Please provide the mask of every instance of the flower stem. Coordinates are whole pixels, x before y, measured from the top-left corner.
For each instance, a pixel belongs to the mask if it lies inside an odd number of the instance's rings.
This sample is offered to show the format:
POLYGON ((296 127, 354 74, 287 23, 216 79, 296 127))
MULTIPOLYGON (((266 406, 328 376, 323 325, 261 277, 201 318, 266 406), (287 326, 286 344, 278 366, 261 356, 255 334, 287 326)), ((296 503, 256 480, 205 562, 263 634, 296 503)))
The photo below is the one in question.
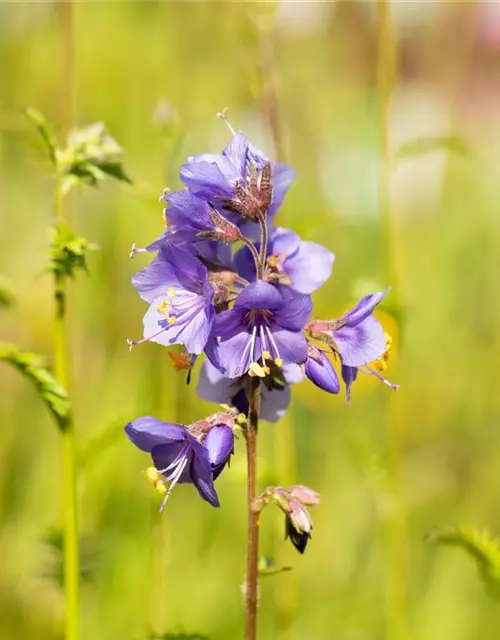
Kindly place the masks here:
MULTIPOLYGON (((73 419, 70 414, 60 425, 63 465, 63 478, 64 548, 65 633, 65 640, 80 640, 80 561, 78 531, 77 505, 76 457, 73 419)), ((66 285, 64 273, 56 273, 54 284, 55 315, 54 322, 54 368, 56 378, 63 387, 67 388, 67 372, 66 368, 67 356, 66 305, 66 285)), ((55 220, 63 220, 61 178, 58 170, 55 191, 55 220)))
POLYGON ((260 257, 255 245, 250 239, 245 236, 241 236, 240 240, 248 247, 251 253, 254 260, 258 279, 259 278, 262 278, 262 270, 260 257))
POLYGON ((262 279, 267 256, 267 246, 268 238, 267 225, 266 223, 267 213, 266 216, 259 216, 259 221, 261 229, 260 250, 259 260, 260 268, 258 272, 258 278, 262 279))
POLYGON ((256 640, 257 618, 258 584, 258 572, 259 514, 254 508, 254 502, 256 498, 256 455, 257 435, 261 396, 260 378, 254 377, 249 379, 249 410, 246 434, 247 462, 248 473, 247 478, 247 497, 248 519, 247 546, 247 558, 245 590, 246 624, 245 640, 256 640))

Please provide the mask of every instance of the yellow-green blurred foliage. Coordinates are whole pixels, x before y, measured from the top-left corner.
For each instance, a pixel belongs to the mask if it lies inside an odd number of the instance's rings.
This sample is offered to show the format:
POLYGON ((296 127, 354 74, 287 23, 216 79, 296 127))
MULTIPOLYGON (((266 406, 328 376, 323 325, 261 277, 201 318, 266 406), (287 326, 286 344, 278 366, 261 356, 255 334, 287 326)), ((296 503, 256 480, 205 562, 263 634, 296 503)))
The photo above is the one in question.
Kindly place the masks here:
MULTIPOLYGON (((266 81, 276 89, 284 160, 296 167, 297 177, 277 221, 336 252, 333 278, 314 297, 316 317, 332 317, 374 287, 396 286, 380 316, 397 339, 387 376, 403 385, 398 394, 370 379, 354 387, 351 406, 304 383, 295 388, 291 408, 284 422, 260 427, 260 484, 302 482, 322 492, 322 503, 313 509, 314 536, 303 558, 284 540, 282 514, 269 508, 262 516, 261 551, 294 570, 261 580, 260 638, 291 640, 458 640, 499 637, 500 607, 483 592, 472 564, 462 554, 423 543, 425 533, 437 526, 471 522, 500 532, 500 459, 498 371, 500 364, 500 261, 498 83, 498 35, 482 15, 485 3, 394 3, 399 67, 388 115, 391 150, 418 137, 460 135, 472 151, 464 155, 441 150, 400 161, 391 171, 391 234, 384 233, 379 208, 376 5, 368 2, 280 3, 274 29, 257 38, 253 20, 262 19, 260 3, 174 2, 82 2, 72 5, 21 2, 0 4, 0 276, 9 282, 17 301, 10 309, 0 308, 0 339, 49 356, 52 348, 51 280, 42 274, 53 199, 53 178, 22 110, 29 104, 43 111, 62 133, 71 118, 78 125, 102 120, 126 151, 125 165, 134 186, 109 182, 69 198, 67 205, 72 226, 101 247, 89 257, 89 277, 82 273, 70 287, 71 387, 81 459, 79 499, 86 568, 82 607, 84 638, 142 640, 151 632, 195 632, 216 640, 241 638, 246 520, 243 447, 240 441, 232 466, 217 483, 222 509, 213 510, 188 486, 177 487, 162 517, 157 512, 160 499, 140 473, 150 462, 127 442, 121 427, 131 418, 151 413, 166 420, 189 422, 214 409, 196 398, 196 374, 190 387, 173 370, 166 350, 149 342, 129 353, 125 338, 140 338, 145 307, 130 285, 130 275, 147 263, 145 256, 127 257, 133 241, 142 246, 163 231, 158 198, 164 187, 179 188, 178 165, 190 154, 221 150, 230 134, 214 114, 228 106, 230 120, 272 157, 274 145, 261 96, 266 81), (261 54, 272 37, 276 57, 271 71, 261 54)), ((60 452, 58 435, 42 403, 20 375, 2 365, 0 378, 0 640, 59 638, 62 603, 54 554, 42 539, 61 522, 60 452)))

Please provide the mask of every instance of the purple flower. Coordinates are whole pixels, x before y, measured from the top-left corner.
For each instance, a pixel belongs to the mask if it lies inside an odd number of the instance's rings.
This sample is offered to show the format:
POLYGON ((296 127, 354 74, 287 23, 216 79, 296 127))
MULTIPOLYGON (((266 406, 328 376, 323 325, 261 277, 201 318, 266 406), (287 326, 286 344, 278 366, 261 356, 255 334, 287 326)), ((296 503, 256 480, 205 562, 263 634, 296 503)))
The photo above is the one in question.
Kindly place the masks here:
MULTIPOLYGON (((281 371, 274 364, 271 368, 271 374, 264 378, 261 393, 261 405, 260 418, 273 423, 283 417, 291 399, 290 385, 302 381, 303 375, 299 366, 295 364, 283 365, 281 371)), ((247 415, 249 407, 246 395, 246 377, 234 378, 227 378, 207 360, 203 365, 201 369, 198 383, 197 392, 200 397, 211 402, 230 404, 236 407, 239 412, 247 415)))
POLYGON ((144 340, 130 343, 134 345, 145 340, 151 340, 163 345, 183 344, 189 353, 198 354, 202 352, 209 337, 215 317, 215 310, 212 302, 214 291, 207 277, 207 269, 196 257, 180 247, 166 243, 150 265, 135 275, 132 281, 140 296, 151 304, 144 318, 144 340))
POLYGON ((357 367, 351 367, 342 365, 341 371, 343 380, 345 384, 346 388, 346 394, 347 400, 349 403, 351 396, 351 387, 356 379, 358 371, 357 367))
POLYGON ((310 343, 308 343, 308 354, 305 363, 305 374, 316 386, 330 393, 335 394, 339 393, 340 385, 337 373, 335 369, 325 353, 315 347, 310 343))
MULTIPOLYGON (((267 258, 265 279, 273 283, 290 285, 294 289, 300 293, 309 294, 323 285, 330 276, 334 259, 334 255, 324 247, 316 243, 302 241, 299 235, 289 230, 277 227, 272 230, 267 247, 267 258)), ((235 257, 236 266, 240 275, 250 281, 255 280, 256 276, 255 264, 248 247, 244 247, 238 251, 235 257)))
POLYGON ((312 321, 306 329, 313 338, 324 341, 336 352, 340 355, 343 365, 350 367, 359 367, 367 364, 377 359, 385 352, 385 335, 381 324, 372 316, 372 312, 385 296, 389 289, 384 292, 379 292, 363 297, 354 308, 344 314, 340 319, 331 321, 312 321))
POLYGON ((148 477, 165 496, 161 506, 160 511, 164 508, 170 494, 178 483, 191 483, 195 485, 201 497, 215 507, 219 507, 219 500, 213 484, 213 471, 211 459, 218 461, 221 457, 216 453, 223 448, 212 443, 210 451, 195 438, 189 432, 184 425, 163 422, 151 417, 141 417, 126 425, 125 430, 130 441, 141 450, 151 454, 154 468, 148 470, 148 477), (165 480, 171 483, 167 492, 164 484, 165 480))
POLYGON ((214 480, 219 476, 230 457, 233 452, 234 446, 234 435, 230 426, 222 424, 211 427, 206 436, 204 443, 205 448, 207 449, 212 470, 214 480))
POLYGON ((269 161, 260 151, 253 147, 243 134, 237 133, 221 154, 202 154, 188 158, 188 162, 181 167, 180 176, 185 185, 196 195, 209 201, 218 209, 223 202, 228 209, 238 213, 251 212, 254 204, 259 211, 263 205, 269 215, 273 215, 282 203, 294 177, 294 171, 288 166, 278 163, 270 163, 272 192, 265 192, 259 188, 262 184, 262 178, 269 161))
POLYGON ((209 350, 204 350, 214 365, 229 378, 235 378, 243 375, 249 371, 251 375, 265 376, 271 372, 267 362, 272 361, 279 367, 285 364, 304 362, 307 355, 307 343, 301 331, 310 316, 312 305, 310 295, 283 294, 270 284, 260 280, 244 288, 236 300, 232 309, 218 314, 211 335, 215 337, 209 350))

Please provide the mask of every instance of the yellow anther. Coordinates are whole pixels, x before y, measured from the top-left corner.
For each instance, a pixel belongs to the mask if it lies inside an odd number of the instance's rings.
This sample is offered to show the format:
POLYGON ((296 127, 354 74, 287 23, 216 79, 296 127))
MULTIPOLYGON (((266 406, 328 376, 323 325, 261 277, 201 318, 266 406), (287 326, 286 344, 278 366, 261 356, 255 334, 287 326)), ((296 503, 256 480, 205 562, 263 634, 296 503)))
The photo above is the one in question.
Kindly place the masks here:
POLYGON ((276 358, 274 361, 274 362, 278 367, 282 367, 283 363, 283 360, 280 358, 276 358))
POLYGON ((176 322, 176 318, 173 316, 169 316, 167 319, 167 323, 171 325, 174 325, 176 322))
POLYGON ((154 484, 161 480, 161 476, 158 471, 155 467, 148 467, 144 472, 145 475, 147 479, 150 483, 154 484))
POLYGON ((167 300, 163 300, 160 305, 157 306, 157 310, 161 313, 168 315, 168 312, 167 307, 169 303, 167 300))
POLYGON ((255 376, 259 377, 264 378, 266 374, 263 368, 256 362, 251 362, 249 370, 249 374, 251 377, 255 377, 255 376))
POLYGON ((161 494, 165 494, 167 492, 167 488, 164 482, 163 481, 159 481, 154 485, 156 490, 161 494))
POLYGON ((267 360, 271 359, 271 355, 269 351, 263 351, 262 355, 264 359, 268 359, 267 360))
POLYGON ((264 365, 263 370, 266 375, 270 375, 270 371, 271 372, 269 367, 264 365))
POLYGON ((247 422, 247 418, 245 414, 241 413, 235 418, 235 421, 239 424, 244 424, 247 422))
POLYGON ((378 371, 384 371, 387 367, 387 362, 390 357, 390 352, 392 345, 392 337, 385 332, 385 349, 383 353, 377 360, 373 361, 370 365, 371 366, 378 371))
POLYGON ((220 404, 219 406, 225 410, 228 411, 231 409, 230 405, 226 404, 220 404))
POLYGON ((167 291, 168 296, 171 298, 175 296, 175 290, 171 287, 169 287, 167 291))

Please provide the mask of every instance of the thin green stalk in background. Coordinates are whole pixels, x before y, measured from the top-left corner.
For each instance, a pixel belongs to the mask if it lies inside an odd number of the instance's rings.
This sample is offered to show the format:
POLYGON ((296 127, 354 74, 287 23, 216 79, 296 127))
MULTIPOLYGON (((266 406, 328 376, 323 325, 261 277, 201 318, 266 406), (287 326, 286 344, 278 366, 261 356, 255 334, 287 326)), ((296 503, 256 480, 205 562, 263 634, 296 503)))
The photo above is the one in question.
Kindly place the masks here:
MULTIPOLYGON (((388 410, 388 440, 387 487, 391 500, 390 511, 384 515, 387 576, 387 640, 404 640, 408 635, 407 618, 407 591, 408 577, 406 527, 400 475, 402 452, 401 413, 399 409, 399 401, 396 395, 391 394, 388 410)), ((392 287, 391 295, 396 305, 400 306, 398 279, 398 269, 396 231, 394 219, 391 214, 390 191, 391 153, 389 137, 389 112, 391 95, 393 91, 396 65, 396 43, 394 27, 391 16, 390 0, 378 0, 377 6, 378 20, 378 55, 379 131, 380 170, 379 183, 379 204, 387 257, 386 275, 392 287)))
MULTIPOLYGON (((63 476, 64 560, 65 624, 65 640, 79 640, 80 636, 80 560, 78 528, 76 460, 74 424, 71 413, 61 425, 61 437, 63 464, 63 476)), ((55 311, 54 326, 54 370, 56 378, 63 387, 67 388, 67 373, 66 366, 68 355, 66 323, 66 276, 60 272, 56 272, 54 286, 55 311)), ((62 196, 62 181, 58 167, 55 194, 55 213, 56 221, 63 221, 62 196)))

